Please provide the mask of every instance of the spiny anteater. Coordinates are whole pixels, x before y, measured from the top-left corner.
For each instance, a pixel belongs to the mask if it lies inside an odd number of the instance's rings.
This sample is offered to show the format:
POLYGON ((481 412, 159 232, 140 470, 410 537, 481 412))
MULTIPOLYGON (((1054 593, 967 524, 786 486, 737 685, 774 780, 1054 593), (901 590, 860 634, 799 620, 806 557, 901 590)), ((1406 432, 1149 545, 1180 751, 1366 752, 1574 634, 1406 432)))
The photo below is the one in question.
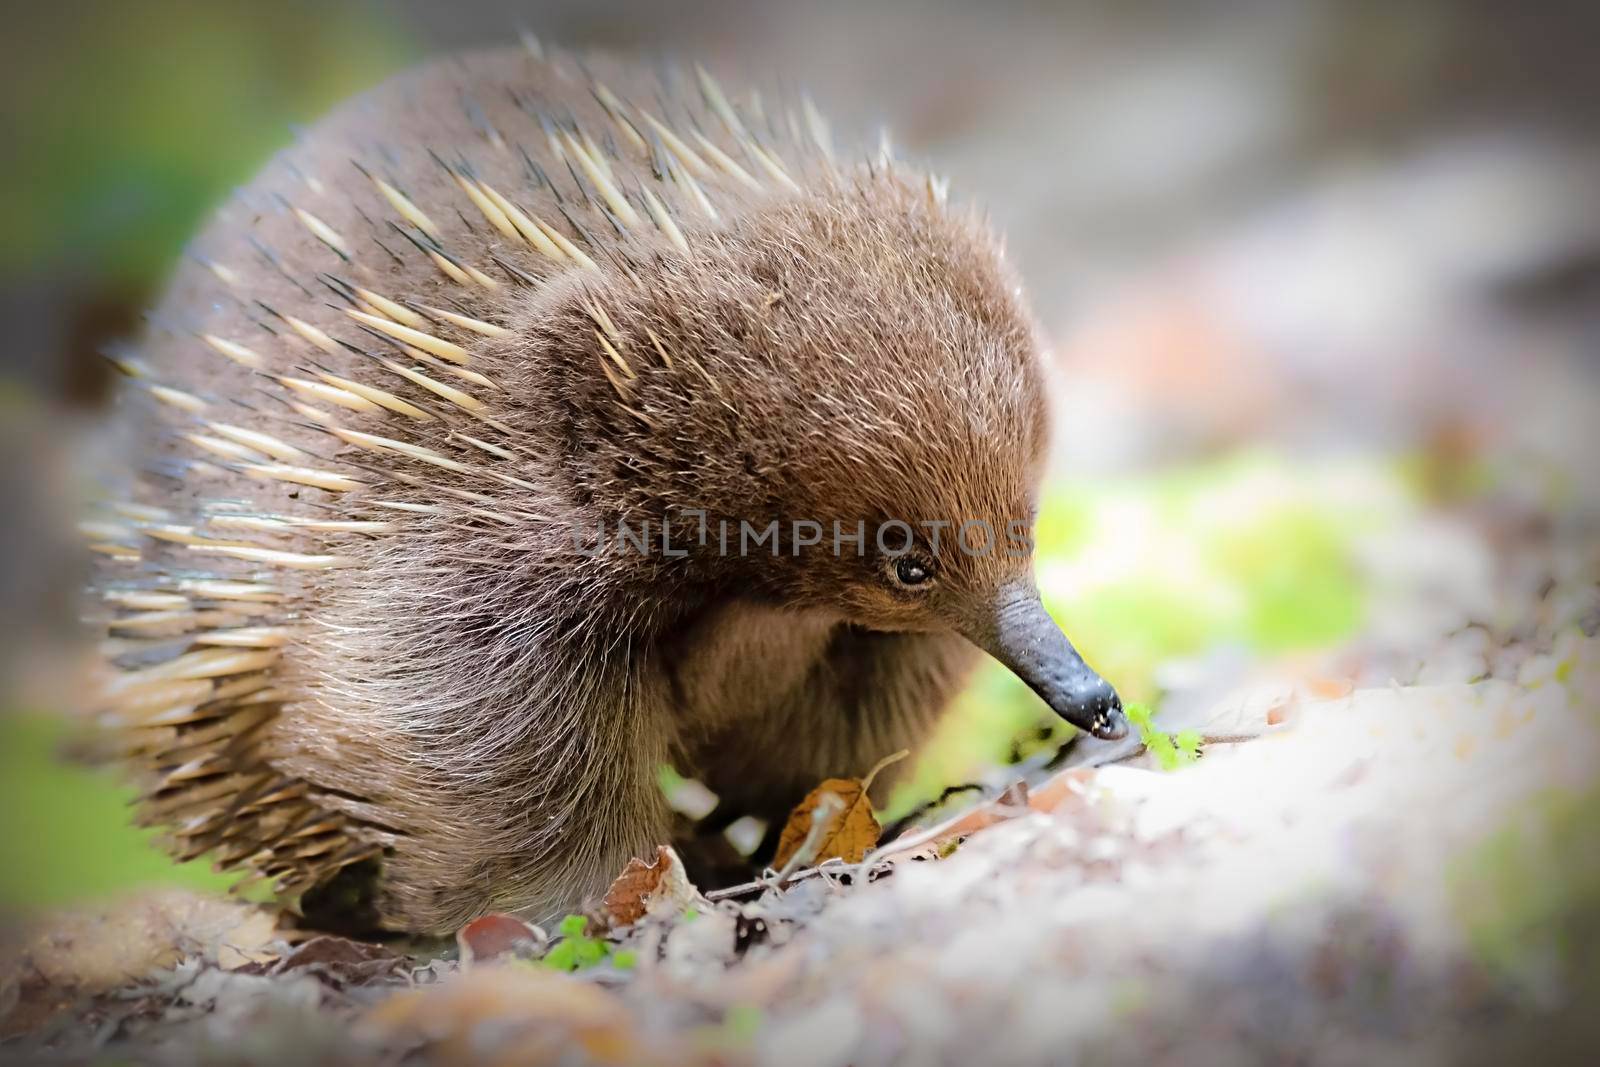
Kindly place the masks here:
POLYGON ((119 422, 137 467, 90 522, 111 668, 99 709, 146 780, 140 819, 167 827, 173 852, 251 871, 292 897, 359 863, 376 868, 375 915, 387 927, 443 932, 492 908, 546 916, 578 901, 669 832, 657 767, 676 762, 737 809, 776 818, 821 778, 855 773, 925 736, 982 647, 1007 664, 1067 720, 1108 738, 1126 730, 1115 693, 1087 668, 1038 602, 1026 544, 1048 438, 1036 333, 994 237, 972 213, 947 208, 942 183, 889 158, 837 156, 813 107, 732 102, 704 70, 653 77, 528 48, 469 55, 411 72, 335 111, 232 199, 196 241, 126 370, 119 422))

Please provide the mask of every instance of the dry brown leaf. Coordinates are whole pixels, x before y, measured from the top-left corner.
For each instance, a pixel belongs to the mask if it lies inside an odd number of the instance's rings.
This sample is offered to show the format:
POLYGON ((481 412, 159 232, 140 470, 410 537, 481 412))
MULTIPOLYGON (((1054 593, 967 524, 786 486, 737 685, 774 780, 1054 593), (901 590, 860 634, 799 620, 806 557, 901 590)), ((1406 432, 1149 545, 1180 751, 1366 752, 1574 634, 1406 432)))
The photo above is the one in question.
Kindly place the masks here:
POLYGON ((868 792, 875 777, 883 768, 908 754, 903 750, 882 760, 861 779, 828 779, 813 789, 791 813, 781 834, 774 863, 780 870, 786 867, 812 836, 820 807, 827 805, 835 809, 832 814, 822 813, 825 824, 814 838, 815 852, 803 862, 814 864, 837 858, 849 863, 859 863, 877 844, 882 829, 873 812, 868 792))
POLYGON ((625 926, 651 915, 676 915, 693 905, 699 897, 698 890, 689 882, 681 860, 673 849, 667 846, 658 846, 655 862, 649 864, 638 858, 631 859, 623 871, 613 882, 605 894, 603 905, 606 917, 612 926, 625 926))
POLYGON ((782 869, 795 857, 811 833, 816 812, 829 796, 837 799, 838 810, 827 818, 828 824, 818 839, 815 853, 808 862, 819 863, 828 859, 838 858, 850 863, 860 862, 877 843, 881 828, 873 812, 863 781, 859 779, 828 779, 815 788, 792 811, 781 834, 773 866, 782 869))

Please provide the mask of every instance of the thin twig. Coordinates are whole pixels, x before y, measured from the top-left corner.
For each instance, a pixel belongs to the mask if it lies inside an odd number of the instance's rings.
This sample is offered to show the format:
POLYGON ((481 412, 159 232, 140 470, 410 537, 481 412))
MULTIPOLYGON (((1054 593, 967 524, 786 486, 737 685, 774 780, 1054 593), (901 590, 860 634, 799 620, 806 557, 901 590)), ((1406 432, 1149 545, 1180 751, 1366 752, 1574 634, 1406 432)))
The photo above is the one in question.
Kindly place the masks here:
MULTIPOLYGON (((855 874, 860 865, 850 865, 836 859, 830 859, 819 865, 795 872, 781 881, 774 875, 733 886, 711 891, 704 894, 708 900, 715 902, 752 895, 768 889, 786 889, 805 880, 837 872, 841 874, 855 874)), ((884 865, 881 869, 868 872, 871 881, 893 870, 891 865, 884 865)))

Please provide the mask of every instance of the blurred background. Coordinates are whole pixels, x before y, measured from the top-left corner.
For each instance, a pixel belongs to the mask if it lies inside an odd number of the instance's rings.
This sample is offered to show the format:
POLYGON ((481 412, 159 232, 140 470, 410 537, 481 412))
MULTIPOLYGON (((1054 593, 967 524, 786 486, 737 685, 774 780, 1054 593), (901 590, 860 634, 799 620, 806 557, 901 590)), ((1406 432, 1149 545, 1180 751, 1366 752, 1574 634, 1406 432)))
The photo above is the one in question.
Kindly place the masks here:
MULTIPOLYGON (((1051 606, 1100 670, 1171 723, 1244 685, 1367 685, 1518 676, 1565 631, 1594 632, 1600 322, 1600 69, 1595 5, 1424 1, 1401 3, 708 3, 684 6, 618 0, 206 3, 101 0, 12 11, 0 99, 7 159, 0 202, 0 491, 0 910, 33 910, 153 881, 224 885, 201 865, 174 869, 125 823, 126 792, 113 778, 58 758, 82 654, 73 637, 81 562, 68 548, 78 457, 104 413, 113 375, 100 353, 130 337, 205 214, 328 106, 426 55, 515 40, 524 28, 562 46, 701 59, 729 85, 778 73, 865 141, 886 125, 899 153, 950 175, 953 195, 983 203, 1008 239, 1061 368, 1061 442, 1040 528, 1041 575, 1051 606)), ((998 671, 981 677, 893 805, 903 811, 948 783, 989 779, 1007 762, 1048 759, 1061 737, 1017 684, 998 671)))

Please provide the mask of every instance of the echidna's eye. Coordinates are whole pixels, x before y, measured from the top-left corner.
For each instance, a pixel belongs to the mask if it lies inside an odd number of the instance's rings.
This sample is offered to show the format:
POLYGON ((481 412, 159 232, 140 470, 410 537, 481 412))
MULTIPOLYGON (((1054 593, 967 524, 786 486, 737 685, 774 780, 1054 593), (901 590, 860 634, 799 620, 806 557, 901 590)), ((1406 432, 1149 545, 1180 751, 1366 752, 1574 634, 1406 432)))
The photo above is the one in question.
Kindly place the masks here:
POLYGON ((910 588, 922 587, 932 582, 934 575, 933 565, 914 556, 907 555, 899 558, 895 561, 893 568, 894 577, 898 584, 910 588))

